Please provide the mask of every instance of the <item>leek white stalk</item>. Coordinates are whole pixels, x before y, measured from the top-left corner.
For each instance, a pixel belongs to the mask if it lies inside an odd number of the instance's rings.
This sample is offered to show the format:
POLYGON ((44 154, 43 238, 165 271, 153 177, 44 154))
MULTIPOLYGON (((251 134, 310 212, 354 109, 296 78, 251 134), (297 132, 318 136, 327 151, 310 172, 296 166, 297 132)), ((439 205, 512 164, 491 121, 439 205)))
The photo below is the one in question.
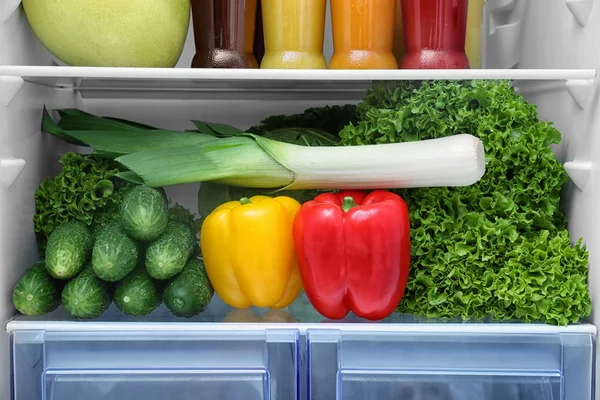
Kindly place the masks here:
POLYGON ((353 189, 408 188, 444 186, 469 186, 479 181, 485 172, 485 152, 481 140, 471 135, 463 134, 441 138, 411 142, 358 146, 334 147, 307 147, 287 144, 256 136, 257 142, 278 162, 294 174, 294 182, 285 189, 353 189))
POLYGON ((289 144, 257 136, 220 139, 183 147, 166 148, 129 154, 115 159, 141 178, 147 184, 155 187, 186 183, 212 181, 231 185, 257 188, 314 189, 349 189, 404 188, 446 186, 466 186, 476 183, 485 173, 485 156, 482 141, 471 135, 463 134, 443 138, 403 143, 359 146, 339 146, 311 147, 289 144))

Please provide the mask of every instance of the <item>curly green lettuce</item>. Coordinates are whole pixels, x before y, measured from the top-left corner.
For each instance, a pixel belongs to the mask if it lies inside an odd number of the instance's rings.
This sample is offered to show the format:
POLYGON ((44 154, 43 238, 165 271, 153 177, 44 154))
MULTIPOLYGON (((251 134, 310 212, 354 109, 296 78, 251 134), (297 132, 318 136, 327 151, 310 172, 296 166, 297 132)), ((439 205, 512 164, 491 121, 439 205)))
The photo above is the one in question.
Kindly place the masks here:
POLYGON ((43 180, 34 194, 35 202, 34 228, 37 235, 40 249, 44 248, 48 236, 57 226, 74 219, 78 220, 91 227, 95 231, 114 220, 118 214, 118 207, 125 191, 131 185, 121 180, 113 178, 115 173, 123 171, 123 167, 112 161, 89 155, 81 155, 69 152, 60 159, 62 166, 61 172, 56 176, 43 180))
POLYGON ((178 221, 183 223, 190 227, 190 228, 196 235, 200 230, 200 220, 196 218, 194 214, 192 214, 190 210, 176 203, 176 204, 170 207, 168 211, 169 218, 172 220, 178 221))
POLYGON ((382 82, 374 84, 364 101, 357 106, 358 122, 347 125, 340 133, 343 145, 406 142, 469 133, 482 139, 486 152, 486 173, 476 185, 456 188, 423 188, 398 191, 408 204, 411 218, 411 272, 405 295, 397 311, 435 318, 481 319, 535 321, 561 325, 579 322, 591 313, 591 301, 587 284, 588 254, 581 241, 572 246, 561 205, 561 190, 569 178, 548 145, 560 143, 561 135, 551 124, 538 119, 536 106, 527 102, 505 81, 427 81, 423 82, 382 82))

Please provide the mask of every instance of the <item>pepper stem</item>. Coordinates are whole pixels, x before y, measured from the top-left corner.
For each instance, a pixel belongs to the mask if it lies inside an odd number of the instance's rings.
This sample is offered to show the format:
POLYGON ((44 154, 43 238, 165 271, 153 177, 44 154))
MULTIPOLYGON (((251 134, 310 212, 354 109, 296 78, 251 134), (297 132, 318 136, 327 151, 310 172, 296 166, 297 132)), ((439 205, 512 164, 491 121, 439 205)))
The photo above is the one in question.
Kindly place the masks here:
POLYGON ((354 200, 351 196, 346 196, 345 198, 344 196, 343 202, 341 207, 342 209, 345 213, 349 211, 349 210, 357 205, 354 200))
POLYGON ((252 203, 248 197, 244 197, 240 199, 240 203, 243 205, 252 204, 252 203))

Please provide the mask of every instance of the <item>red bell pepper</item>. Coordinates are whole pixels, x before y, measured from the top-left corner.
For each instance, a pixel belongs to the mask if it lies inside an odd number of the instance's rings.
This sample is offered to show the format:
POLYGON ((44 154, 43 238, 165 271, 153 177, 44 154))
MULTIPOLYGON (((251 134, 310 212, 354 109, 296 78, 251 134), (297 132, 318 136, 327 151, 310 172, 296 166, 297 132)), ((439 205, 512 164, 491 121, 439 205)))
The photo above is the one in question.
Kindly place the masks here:
POLYGON ((294 242, 304 289, 309 300, 316 310, 329 319, 342 319, 351 311, 359 317, 371 320, 380 320, 390 315, 401 301, 409 274, 410 256, 410 229, 408 209, 401 197, 388 191, 376 190, 367 195, 361 191, 345 191, 338 193, 325 193, 303 204, 296 216, 293 227, 294 242))

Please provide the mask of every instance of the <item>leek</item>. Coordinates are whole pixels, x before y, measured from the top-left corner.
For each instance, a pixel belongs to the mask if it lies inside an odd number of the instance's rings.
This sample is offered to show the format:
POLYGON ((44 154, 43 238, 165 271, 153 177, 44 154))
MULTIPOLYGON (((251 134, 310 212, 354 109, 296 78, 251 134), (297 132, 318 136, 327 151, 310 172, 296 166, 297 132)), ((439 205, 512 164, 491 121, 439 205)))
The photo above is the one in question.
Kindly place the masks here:
MULTIPOLYGON (((171 147, 134 153, 116 158, 116 161, 122 164, 141 179, 147 186, 158 187, 188 183, 212 181, 229 185, 260 188, 277 188, 288 185, 294 181, 293 174, 279 163, 258 145, 252 138, 242 137, 234 137, 213 140, 181 147, 171 147)), ((120 174, 122 178, 129 180, 127 174, 120 174)))
POLYGON ((476 183, 485 173, 485 156, 482 142, 474 136, 466 134, 412 142, 358 146, 336 146, 334 141, 316 131, 273 130, 272 135, 257 136, 227 125, 193 121, 196 131, 172 131, 150 128, 123 120, 118 121, 69 110, 57 125, 46 112, 43 121, 43 130, 68 141, 91 147, 99 155, 115 159, 129 170, 118 175, 123 179, 156 187, 199 182, 211 182, 251 188, 299 190, 304 189, 349 189, 404 188, 446 186, 467 186, 476 183), (304 134, 316 137, 320 146, 312 147, 286 143, 272 138, 304 134))
POLYGON ((349 189, 402 188, 444 186, 466 186, 476 183, 485 173, 485 159, 483 146, 480 140, 471 135, 464 134, 415 142, 347 147, 308 147, 284 143, 258 136, 223 139, 181 147, 172 147, 133 153, 115 159, 144 180, 149 186, 156 187, 187 183, 211 181, 230 185, 256 188, 315 189, 349 189))

